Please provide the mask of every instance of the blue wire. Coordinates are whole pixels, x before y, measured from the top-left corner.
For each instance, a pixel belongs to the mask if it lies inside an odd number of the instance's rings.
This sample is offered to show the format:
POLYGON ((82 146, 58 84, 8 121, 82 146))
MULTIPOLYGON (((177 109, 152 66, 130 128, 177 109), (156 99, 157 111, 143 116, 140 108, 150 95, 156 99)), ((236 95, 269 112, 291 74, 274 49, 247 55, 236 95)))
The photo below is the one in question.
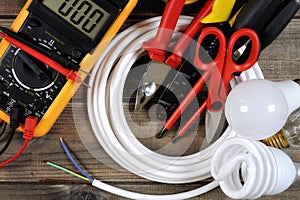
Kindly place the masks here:
POLYGON ((74 165, 81 173, 81 174, 87 178, 92 182, 95 180, 89 176, 78 164, 74 159, 68 149, 66 145, 61 138, 60 142, 61 140, 61 144, 65 152, 70 160, 74 165))

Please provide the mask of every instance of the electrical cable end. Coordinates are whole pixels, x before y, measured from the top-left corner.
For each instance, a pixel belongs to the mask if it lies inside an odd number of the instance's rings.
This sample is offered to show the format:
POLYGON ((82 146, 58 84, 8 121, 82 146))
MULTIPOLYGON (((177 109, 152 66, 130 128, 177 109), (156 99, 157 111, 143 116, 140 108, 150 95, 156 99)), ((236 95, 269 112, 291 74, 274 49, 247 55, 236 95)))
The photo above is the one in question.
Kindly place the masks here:
POLYGON ((60 141, 62 144, 63 142, 63 138, 61 136, 60 141))

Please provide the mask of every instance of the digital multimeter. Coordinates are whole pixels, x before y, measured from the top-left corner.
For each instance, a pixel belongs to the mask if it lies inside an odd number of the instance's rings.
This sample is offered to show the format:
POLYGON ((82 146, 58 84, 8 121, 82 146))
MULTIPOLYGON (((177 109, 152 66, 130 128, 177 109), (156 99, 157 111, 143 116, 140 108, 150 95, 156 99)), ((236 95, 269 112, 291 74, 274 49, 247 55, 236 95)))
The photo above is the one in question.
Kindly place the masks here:
MULTIPOLYGON (((137 0, 28 0, 12 25, 10 29, 19 34, 26 37, 30 41, 60 55, 64 56, 72 62, 77 63, 83 71, 89 72, 104 49, 112 38, 117 32, 129 15, 137 3, 137 0)), ((34 137, 39 137, 45 135, 50 129, 60 114, 72 97, 80 85, 65 77, 45 64, 31 56, 25 55, 20 49, 4 40, 0 42, 0 118, 9 123, 9 116, 11 108, 16 105, 24 107, 24 117, 31 115, 39 117, 39 121, 34 133, 34 137), (44 77, 39 76, 32 69, 31 64, 37 66, 44 77)), ((78 71, 77 75, 83 80, 87 74, 78 71)), ((23 131, 23 124, 18 128, 23 131)))

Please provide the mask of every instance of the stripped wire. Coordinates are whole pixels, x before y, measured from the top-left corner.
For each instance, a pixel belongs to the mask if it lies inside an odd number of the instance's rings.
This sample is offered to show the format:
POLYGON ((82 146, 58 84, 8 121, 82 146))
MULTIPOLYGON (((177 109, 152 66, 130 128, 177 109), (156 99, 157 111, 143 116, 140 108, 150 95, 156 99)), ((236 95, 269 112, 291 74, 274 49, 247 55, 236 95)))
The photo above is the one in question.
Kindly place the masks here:
POLYGON ((62 138, 60 138, 60 142, 65 152, 70 160, 74 165, 81 173, 84 176, 88 179, 89 179, 89 181, 93 182, 94 179, 89 176, 78 164, 74 159, 71 154, 67 147, 62 138))
POLYGON ((87 178, 83 176, 68 169, 66 169, 66 168, 53 163, 48 161, 46 164, 55 168, 63 171, 67 173, 72 175, 73 176, 78 178, 82 180, 90 182, 91 181, 87 178))

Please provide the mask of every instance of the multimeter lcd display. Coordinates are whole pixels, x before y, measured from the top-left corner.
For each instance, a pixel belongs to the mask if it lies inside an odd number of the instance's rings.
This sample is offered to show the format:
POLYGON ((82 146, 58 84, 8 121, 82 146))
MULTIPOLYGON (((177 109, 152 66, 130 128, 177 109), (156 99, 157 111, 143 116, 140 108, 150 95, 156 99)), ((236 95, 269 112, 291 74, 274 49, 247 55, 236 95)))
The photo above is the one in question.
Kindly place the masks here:
POLYGON ((42 3, 51 10, 57 14, 70 24, 76 28, 84 34, 93 40, 94 40, 98 32, 101 27, 106 21, 109 18, 110 14, 102 8, 100 7, 92 1, 88 0, 63 0, 65 1, 57 0, 43 0, 42 3))

